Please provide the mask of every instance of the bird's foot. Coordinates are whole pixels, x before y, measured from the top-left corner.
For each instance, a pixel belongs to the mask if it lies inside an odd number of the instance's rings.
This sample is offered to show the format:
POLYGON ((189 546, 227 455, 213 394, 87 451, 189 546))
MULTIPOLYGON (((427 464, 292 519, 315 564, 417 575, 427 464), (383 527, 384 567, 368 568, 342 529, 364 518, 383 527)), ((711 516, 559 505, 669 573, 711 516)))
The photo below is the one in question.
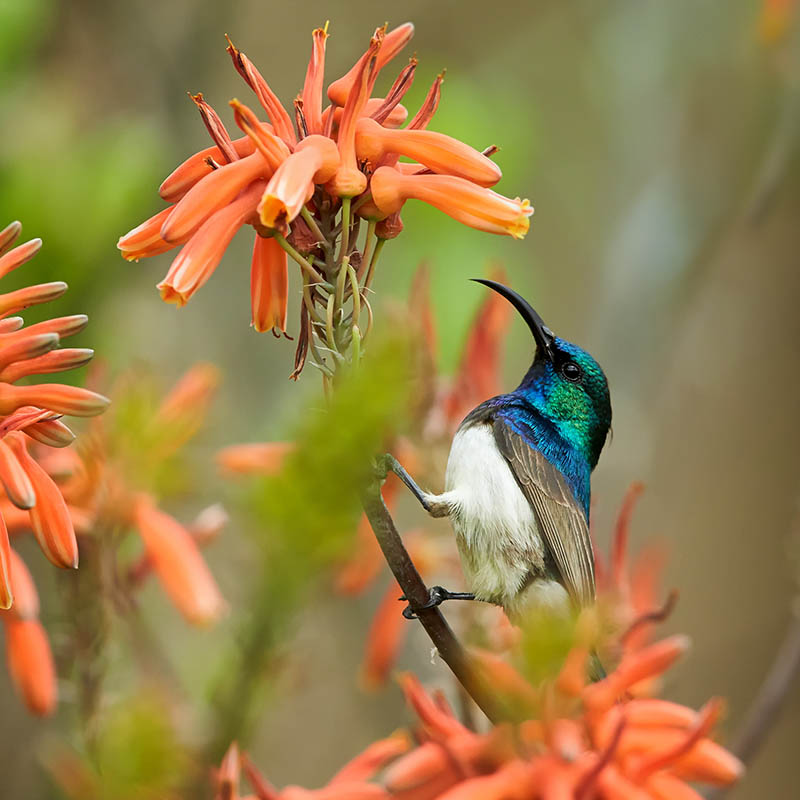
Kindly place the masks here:
MULTIPOLYGON (((467 592, 452 592, 438 585, 429 587, 429 595, 428 600, 424 605, 413 608, 410 603, 402 612, 403 616, 407 619, 412 620, 417 618, 418 612, 424 610, 438 606, 446 600, 475 600, 474 594, 467 592)), ((403 600, 407 600, 407 596, 403 595, 398 599, 403 600)))

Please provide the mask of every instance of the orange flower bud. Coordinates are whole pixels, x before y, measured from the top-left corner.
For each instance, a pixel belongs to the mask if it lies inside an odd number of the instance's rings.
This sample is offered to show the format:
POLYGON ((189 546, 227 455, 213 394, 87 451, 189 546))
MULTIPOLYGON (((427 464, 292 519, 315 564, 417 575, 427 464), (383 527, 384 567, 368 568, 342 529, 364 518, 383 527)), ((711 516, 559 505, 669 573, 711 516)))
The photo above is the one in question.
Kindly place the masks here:
POLYGON ((204 416, 220 381, 220 371, 215 365, 207 362, 199 362, 188 369, 164 398, 157 412, 157 419, 164 424, 172 424, 187 416, 194 417, 199 412, 204 416))
POLYGON ((269 442, 263 443, 241 444, 227 447, 217 453, 217 462, 222 469, 228 472, 236 474, 250 474, 271 475, 277 473, 280 469, 284 459, 296 446, 291 442, 269 442))
POLYGON ((147 554, 162 585, 176 607, 190 623, 205 626, 214 623, 224 611, 225 603, 215 582, 190 533, 173 518, 155 507, 149 499, 140 496, 135 505, 134 514, 135 522, 144 543, 147 554))
POLYGON ((303 108, 309 134, 320 134, 324 131, 321 115, 321 105, 324 76, 325 55, 327 34, 327 24, 325 28, 317 28, 312 33, 312 49, 303 88, 302 95, 303 108))
POLYGON ((44 628, 37 620, 19 620, 4 614, 3 620, 6 637, 6 653, 10 675, 19 693, 30 711, 38 716, 47 716, 54 711, 57 701, 57 693, 55 668, 51 650, 44 628))
MULTIPOLYGON (((172 263, 166 277, 158 286, 163 300, 182 306, 212 275, 234 235, 256 208, 264 186, 263 181, 257 181, 230 204, 215 213, 206 220, 172 263)), ((235 163, 241 164, 244 160, 235 163)))
POLYGON ((225 165, 215 170, 200 181, 179 201, 161 228, 161 238, 168 242, 178 241, 192 234, 213 214, 231 203, 244 188, 260 177, 268 176, 270 171, 266 162, 259 152, 225 165))
POLYGON ((744 773, 745 769, 741 761, 724 748, 709 739, 701 739, 694 747, 674 764, 673 771, 688 780, 709 783, 716 785, 729 785, 740 779, 744 773))
POLYGON ((1 515, 0 517, 0 609, 6 610, 10 608, 14 601, 14 588, 12 574, 13 567, 12 560, 12 556, 7 527, 1 515))
POLYGON ((394 666, 408 631, 407 620, 400 614, 402 607, 398 600, 401 592, 396 582, 392 580, 375 613, 367 635, 366 646, 361 675, 364 686, 368 689, 377 689, 385 683, 391 670, 394 666))
POLYGON ((30 530, 30 521, 29 514, 27 509, 21 509, 11 503, 6 497, 0 496, 0 512, 10 533, 16 534, 30 530))
POLYGON ((203 509, 195 518, 188 528, 190 533, 195 540, 201 547, 215 540, 224 528, 229 523, 229 516, 221 504, 217 503, 203 509))
POLYGON ((275 132, 287 145, 292 146, 296 143, 296 137, 290 116, 263 77, 247 56, 236 48, 228 38, 229 45, 227 51, 231 57, 235 68, 256 94, 262 106, 274 128, 275 132))
POLYGON ((22 229, 22 224, 18 221, 13 221, 0 231, 0 255, 4 252, 14 243, 21 233, 22 229))
POLYGON ((221 800, 238 800, 238 795, 240 775, 240 759, 238 745, 234 740, 230 745, 223 758, 217 774, 217 797, 221 800))
MULTIPOLYGON (((213 171, 209 159, 218 164, 225 163, 226 159, 218 147, 214 145, 198 152, 189 157, 181 164, 164 180, 159 188, 159 194, 165 201, 173 203, 181 199, 189 189, 205 176, 213 171)), ((243 136, 231 142, 239 158, 243 158, 254 152, 255 146, 249 136, 243 136)), ((273 132, 272 126, 262 121, 261 125, 270 132, 273 132)))
POLYGON ((55 350, 41 356, 12 364, 4 368, 0 374, 0 381, 9 383, 13 383, 27 376, 45 374, 69 370, 81 367, 88 363, 94 356, 94 350, 86 348, 64 348, 55 350))
POLYGON ((50 319, 29 326, 26 330, 29 334, 53 333, 57 334, 62 338, 74 335, 85 329, 88 323, 88 316, 84 314, 66 316, 50 319))
POLYGON ((463 773, 456 767, 450 754, 437 742, 429 741, 422 744, 390 765, 384 773, 383 782, 393 796, 407 797, 411 800, 416 796, 421 796, 426 799, 438 798, 441 794, 461 780, 463 773))
POLYGON ((76 437, 69 427, 57 419, 47 419, 31 424, 24 429, 25 434, 36 441, 49 447, 61 448, 68 446, 73 443, 76 437))
MULTIPOLYGON (((142 257, 149 257, 157 255, 172 249, 181 243, 177 241, 167 242, 161 237, 161 228, 175 209, 174 205, 159 212, 126 234, 118 240, 117 246, 126 260, 137 260, 142 257)), ((210 166, 208 172, 212 172, 210 166)))
POLYGON ((39 597, 32 577, 24 561, 13 549, 9 548, 9 573, 11 594, 13 595, 13 605, 10 612, 15 618, 24 620, 37 618, 39 613, 39 597))
POLYGON ((383 739, 379 740, 371 744, 361 753, 340 769, 330 781, 330 786, 349 782, 364 781, 372 777, 390 762, 407 752, 411 748, 411 743, 407 734, 401 731, 383 739))
POLYGON ((502 173, 497 165, 477 150, 454 138, 437 132, 422 130, 393 130, 385 128, 373 119, 361 117, 357 125, 355 144, 358 160, 367 159, 373 167, 379 166, 386 155, 391 154, 405 156, 423 164, 435 173, 458 176, 484 187, 491 187, 501 179, 502 173))
POLYGON ((23 327, 24 321, 22 317, 16 316, 0 320, 0 334, 5 335, 16 331, 23 327))
POLYGON ((34 305, 46 303, 56 299, 64 294, 69 286, 63 281, 54 282, 25 287, 5 294, 0 294, 0 316, 12 314, 34 305))
POLYGON ((356 536, 356 544, 353 553, 337 572, 335 585, 338 592, 350 595, 360 594, 371 584, 384 566, 385 562, 380 548, 366 515, 362 515, 359 521, 356 536))
POLYGON ((344 783, 325 787, 312 791, 296 786, 287 786, 279 793, 280 800, 391 800, 388 792, 380 786, 358 782, 360 783, 344 783))
POLYGON ((25 441, 19 433, 12 433, 5 439, 30 480, 35 496, 35 505, 29 510, 31 525, 35 536, 43 552, 52 563, 63 568, 77 568, 79 559, 78 546, 71 517, 60 490, 49 475, 28 453, 25 441))
POLYGON ((625 718, 628 725, 656 726, 662 726, 682 728, 689 728, 697 722, 697 713, 688 707, 669 701, 653 698, 643 698, 630 701, 625 705, 625 718))
POLYGON ((258 333, 269 330, 286 332, 288 296, 288 268, 287 253, 275 239, 256 235, 251 264, 251 293, 252 325, 258 333))
POLYGON ((374 202, 382 212, 388 214, 398 211, 408 199, 417 199, 430 204, 457 220, 467 225, 486 232, 509 235, 522 239, 529 229, 529 218, 534 211, 527 200, 510 199, 458 177, 441 175, 420 175, 404 176, 397 170, 387 167, 380 167, 372 176, 371 189, 374 202))
MULTIPOLYGON (((376 60, 376 73, 392 59, 408 44, 414 33, 414 27, 412 23, 404 23, 383 36, 384 41, 376 60)), ((355 88, 358 79, 359 67, 368 59, 369 51, 349 70, 346 75, 330 84, 327 91, 328 98, 336 105, 344 106, 355 88)))
POLYGON ((565 786, 562 780, 554 787, 553 775, 548 775, 546 781, 548 785, 541 795, 534 794, 545 780, 535 780, 536 771, 534 766, 519 759, 515 759, 504 765, 493 774, 475 777, 469 777, 451 789, 438 796, 437 800, 527 800, 532 797, 540 796, 546 800, 571 800, 575 796, 570 785, 565 786))
POLYGON ((592 709, 606 708, 614 703, 619 695, 641 681, 660 675, 664 672, 682 655, 689 649, 689 638, 681 635, 674 635, 627 656, 619 666, 616 671, 603 680, 587 688, 584 696, 587 706, 592 709))
POLYGON ((697 792, 681 780, 665 772, 661 772, 654 775, 649 778, 646 783, 647 797, 654 798, 654 800, 703 800, 703 796, 697 792))
POLYGON ((20 337, 16 334, 11 334, 14 340, 0 344, 0 369, 4 369, 12 363, 38 357, 54 349, 59 344, 60 338, 56 333, 42 333, 30 335, 24 330, 19 332, 26 334, 20 337))
POLYGON ((12 449, 4 440, 0 440, 0 479, 8 497, 14 505, 21 509, 29 509, 33 507, 36 501, 33 485, 12 449))
POLYGON ((431 697, 423 688, 418 678, 410 673, 404 673, 399 678, 399 682, 408 702, 412 707, 429 734, 436 738, 446 739, 454 735, 461 734, 467 730, 454 716, 437 705, 431 697))
POLYGON ((340 163, 339 152, 335 143, 330 138, 312 134, 300 142, 293 153, 279 166, 268 183, 258 207, 261 222, 265 227, 277 229, 285 236, 288 230, 288 224, 296 218, 304 205, 313 193, 314 185, 324 183, 333 177, 340 163))
POLYGON ((10 414, 16 409, 26 405, 34 405, 44 407, 58 413, 79 416, 94 416, 104 412, 110 402, 108 398, 86 389, 60 384, 39 384, 24 386, 14 386, 0 382, 0 415, 10 414))
MULTIPOLYGON (((0 279, 9 273, 33 258, 40 251, 42 244, 41 238, 36 238, 14 248, 0 257, 0 279)), ((18 230, 21 231, 21 225, 18 230)))

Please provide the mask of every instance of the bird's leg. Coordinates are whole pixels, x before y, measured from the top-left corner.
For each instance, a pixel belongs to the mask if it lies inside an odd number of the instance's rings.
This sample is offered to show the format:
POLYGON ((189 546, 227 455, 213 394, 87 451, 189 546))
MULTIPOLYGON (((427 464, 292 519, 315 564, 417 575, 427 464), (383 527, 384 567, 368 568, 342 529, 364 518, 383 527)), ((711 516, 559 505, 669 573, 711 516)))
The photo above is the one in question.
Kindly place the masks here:
POLYGON ((390 454, 385 454, 382 459, 383 468, 396 474, 416 498, 425 510, 433 517, 444 517, 450 514, 450 504, 441 496, 434 495, 423 491, 396 458, 390 454))
MULTIPOLYGON (((416 619, 418 611, 439 606, 443 602, 447 600, 474 600, 476 599, 473 593, 465 592, 452 592, 440 586, 436 585, 429 588, 429 600, 423 605, 414 609, 409 604, 403 611, 403 616, 407 619, 416 619)), ((407 599, 404 594, 398 599, 405 600, 407 599)))

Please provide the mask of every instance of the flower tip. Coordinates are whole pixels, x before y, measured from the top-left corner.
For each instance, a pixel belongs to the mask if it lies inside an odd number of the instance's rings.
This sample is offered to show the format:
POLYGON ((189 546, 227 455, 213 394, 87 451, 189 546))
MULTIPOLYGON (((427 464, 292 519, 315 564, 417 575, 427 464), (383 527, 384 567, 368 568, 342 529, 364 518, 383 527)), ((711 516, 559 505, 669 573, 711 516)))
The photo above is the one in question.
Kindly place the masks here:
POLYGON ((176 290, 170 285, 162 282, 162 283, 157 284, 161 298, 164 302, 175 305, 176 307, 181 308, 185 306, 188 299, 185 294, 176 290))

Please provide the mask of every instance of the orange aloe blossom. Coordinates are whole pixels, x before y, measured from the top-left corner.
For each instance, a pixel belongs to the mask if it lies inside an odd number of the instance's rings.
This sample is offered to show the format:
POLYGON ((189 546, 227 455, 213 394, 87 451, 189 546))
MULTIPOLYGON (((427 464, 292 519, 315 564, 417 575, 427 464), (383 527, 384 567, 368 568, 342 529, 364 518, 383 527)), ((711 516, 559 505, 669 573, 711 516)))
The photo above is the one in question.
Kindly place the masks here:
MULTIPOLYGON (((0 481, 3 487, 5 515, 9 520, 18 512, 23 527, 32 529, 45 555, 58 567, 75 568, 79 562, 77 540, 61 490, 29 451, 28 442, 34 441, 56 448, 68 446, 76 437, 59 418, 63 414, 89 416, 101 413, 108 405, 107 398, 85 389, 56 383, 45 383, 17 386, 15 382, 30 375, 57 372, 82 365, 92 357, 92 351, 83 349, 57 349, 62 339, 81 331, 89 321, 84 314, 51 319, 26 327, 22 318, 8 316, 34 303, 43 302, 63 294, 67 284, 55 282, 0 294, 0 312, 4 317, 0 331, 0 481)), ((40 238, 13 247, 21 232, 20 222, 13 222, 0 233, 0 277, 19 268, 38 253, 42 245, 40 238)), ((7 523, 0 524, 0 607, 9 608, 14 603, 15 572, 20 573, 19 560, 9 549, 7 523)))
POLYGON ((175 605, 187 619, 194 624, 207 625, 217 620, 224 611, 225 603, 196 545, 188 531, 173 518, 156 508, 148 497, 142 496, 137 499, 134 512, 135 522, 145 545, 146 551, 161 582, 175 605))
POLYGON ((160 195, 172 204, 119 239, 118 247, 128 260, 158 255, 182 245, 159 289, 164 300, 182 305, 211 278, 236 230, 250 224, 256 235, 251 272, 252 324, 257 331, 286 332, 288 292, 287 258, 299 265, 302 290, 293 378, 298 376, 307 362, 316 366, 328 381, 341 365, 360 358, 372 327, 370 289, 382 247, 403 230, 400 214, 404 201, 416 197, 437 207, 471 227, 521 238, 527 231, 532 210, 527 201, 509 199, 488 189, 501 178, 501 170, 485 155, 445 134, 427 131, 441 97, 442 76, 437 77, 421 107, 402 131, 409 112, 400 104, 416 71, 416 57, 403 67, 385 95, 371 96, 381 72, 411 39, 414 25, 407 23, 390 30, 385 26, 375 29, 366 51, 343 77, 327 85, 331 104, 322 109, 328 28, 313 30, 311 52, 300 96, 294 101, 294 120, 250 59, 230 42, 228 47, 235 69, 254 93, 267 119, 259 119, 255 111, 238 100, 231 101, 235 123, 246 136, 233 140, 221 119, 201 96, 193 97, 213 144, 189 157, 160 185, 160 195), (401 156, 413 158, 414 164, 398 163, 401 156))
POLYGON ((430 695, 412 674, 401 675, 400 683, 418 720, 414 736, 417 745, 411 749, 408 739, 399 735, 372 744, 319 790, 274 789, 251 764, 246 773, 258 796, 273 800, 374 797, 389 800, 553 800, 560 798, 607 800, 698 800, 702 797, 690 784, 696 782, 725 786, 742 776, 742 764, 710 738, 723 710, 719 700, 710 700, 699 712, 675 703, 652 699, 637 699, 624 692, 638 679, 661 674, 686 650, 683 637, 674 637, 634 655, 625 674, 611 673, 605 681, 587 687, 582 678, 570 694, 558 688, 572 682, 558 680, 535 688, 509 666, 513 679, 502 678, 500 685, 511 687, 507 700, 521 710, 532 697, 545 712, 540 716, 500 723, 479 734, 460 722, 440 693, 430 695), (606 680, 616 688, 608 694, 606 680))
POLYGON ((6 650, 9 672, 18 691, 30 711, 38 716, 46 716, 54 711, 57 701, 57 691, 54 661, 45 630, 38 620, 21 620, 3 615, 3 622, 5 630, 6 650))
POLYGON ((516 199, 512 200, 457 176, 424 174, 404 175, 401 171, 388 167, 380 167, 372 177, 372 198, 379 211, 386 215, 399 211, 407 200, 415 199, 427 202, 462 223, 485 232, 510 235, 515 238, 522 239, 529 229, 529 218, 534 211, 527 201, 516 199))
POLYGON ((47 463, 48 467, 61 474, 60 483, 74 527, 90 527, 101 546, 113 547, 104 533, 122 531, 137 532, 145 551, 132 559, 117 552, 119 574, 127 577, 121 587, 133 593, 151 573, 157 579, 174 605, 190 623, 205 626, 217 621, 226 605, 199 549, 214 539, 226 521, 222 508, 210 506, 194 523, 185 526, 156 506, 151 496, 163 486, 155 476, 166 469, 171 473, 180 462, 172 460, 198 431, 208 410, 220 378, 218 369, 209 363, 198 363, 184 374, 158 404, 153 394, 141 395, 148 385, 141 375, 122 375, 112 393, 115 399, 111 414, 91 426, 79 458, 69 463, 47 463), (156 410, 144 417, 134 433, 130 430, 127 413, 132 403, 156 410))

